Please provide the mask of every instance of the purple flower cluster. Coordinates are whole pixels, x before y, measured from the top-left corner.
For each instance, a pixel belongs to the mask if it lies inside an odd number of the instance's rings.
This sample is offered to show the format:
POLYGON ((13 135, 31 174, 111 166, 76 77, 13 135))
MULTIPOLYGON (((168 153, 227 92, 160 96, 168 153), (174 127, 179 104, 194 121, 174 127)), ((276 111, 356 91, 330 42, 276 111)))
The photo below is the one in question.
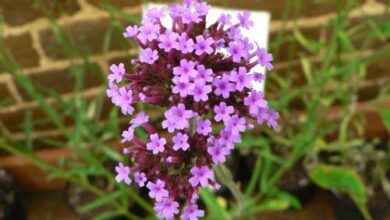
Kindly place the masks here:
POLYGON ((144 112, 139 112, 130 122, 129 128, 122 133, 122 143, 132 142, 131 146, 124 149, 122 153, 131 155, 132 168, 120 163, 117 168, 117 181, 131 184, 132 180, 141 187, 146 186, 149 190, 149 196, 155 200, 155 209, 157 217, 164 219, 173 219, 178 215, 184 220, 196 220, 206 214, 196 204, 200 187, 210 186, 218 189, 219 185, 215 180, 212 166, 225 162, 227 157, 234 148, 234 144, 241 142, 241 133, 254 127, 253 123, 264 124, 272 128, 276 127, 279 114, 270 108, 262 92, 253 90, 252 81, 264 81, 264 73, 250 73, 253 67, 260 65, 270 70, 272 69, 272 56, 262 48, 258 48, 241 34, 241 28, 250 29, 253 25, 248 11, 238 14, 235 22, 231 15, 224 14, 212 25, 206 27, 206 17, 211 7, 201 0, 185 0, 183 4, 173 4, 167 9, 154 8, 148 11, 140 26, 132 26, 125 29, 124 37, 134 39, 141 49, 139 59, 133 60, 134 67, 133 74, 127 74, 123 64, 110 66, 109 85, 107 96, 111 98, 112 103, 120 107, 123 114, 132 115, 135 110, 132 106, 138 102, 166 109, 163 120, 154 125, 144 112), (143 129, 148 133, 146 141, 135 136, 135 129, 143 129), (160 19, 168 14, 172 19, 172 27, 164 27, 160 19))

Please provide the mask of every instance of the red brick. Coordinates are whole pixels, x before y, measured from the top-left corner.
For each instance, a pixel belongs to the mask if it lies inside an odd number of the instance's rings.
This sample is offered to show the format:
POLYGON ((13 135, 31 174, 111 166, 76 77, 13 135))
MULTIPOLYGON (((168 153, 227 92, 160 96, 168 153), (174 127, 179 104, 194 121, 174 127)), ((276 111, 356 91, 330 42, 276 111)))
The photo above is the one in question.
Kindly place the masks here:
MULTIPOLYGON (((10 53, 18 63, 20 66, 25 67, 29 67, 38 66, 39 64, 39 59, 37 53, 33 47, 32 44, 32 39, 30 35, 31 34, 25 33, 27 34, 16 35, 18 36, 12 36, 6 37, 4 43, 5 43, 5 47, 10 51, 10 53)), ((0 71, 4 71, 3 67, 0 66, 0 71)))
MULTIPOLYGON (((93 53, 91 54, 101 53, 103 50, 103 44, 105 39, 105 35, 109 30, 110 21, 107 19, 99 19, 101 20, 85 21, 77 22, 65 25, 61 27, 61 30, 76 47, 79 52, 86 53, 93 53)), ((57 43, 54 33, 50 30, 43 30, 40 34, 41 43, 45 52, 50 58, 55 59, 62 59, 67 57, 66 53, 63 47, 57 43)), ((130 43, 122 37, 123 29, 114 29, 111 40, 109 43, 109 50, 122 50, 130 48, 130 43)), ((129 25, 129 22, 123 26, 129 25)), ((75 50, 70 52, 76 52, 75 50)))
MULTIPOLYGON (((281 0, 276 0, 272 1, 268 0, 233 0, 229 1, 223 0, 207 0, 208 3, 214 6, 218 6, 239 9, 258 10, 262 10, 271 12, 273 19, 280 19, 283 15, 286 8, 289 4, 293 4, 292 10, 289 17, 309 17, 318 16, 324 14, 330 13, 335 11, 337 7, 335 1, 323 1, 303 0, 299 1, 281 0)), ((108 2, 115 7, 133 7, 142 4, 143 0, 133 0, 129 1, 117 0, 113 0, 108 2)), ((100 8, 101 8, 105 0, 86 0, 90 3, 100 8)), ((148 2, 168 3, 169 2, 177 2, 179 1, 159 0, 152 0, 148 2)), ((339 5, 344 5, 348 0, 342 0, 339 5)), ((359 0, 360 3, 364 3, 364 0, 359 0)))
MULTIPOLYGON (((99 67, 95 64, 91 64, 89 67, 88 65, 82 66, 77 66, 73 67, 74 71, 72 69, 68 68, 57 70, 51 70, 35 73, 28 76, 35 86, 36 89, 42 94, 46 96, 50 96, 49 90, 59 94, 68 93, 74 91, 76 83, 76 78, 75 74, 84 74, 83 79, 84 84, 84 88, 89 88, 98 86, 102 84, 103 78, 102 73, 99 67)), ((17 88, 23 99, 31 101, 32 99, 30 95, 26 93, 20 85, 17 85, 17 88)))
MULTIPOLYGON (((292 9, 289 13, 289 18, 296 17, 310 17, 319 16, 325 14, 331 13, 335 11, 337 7, 335 1, 323 1, 303 0, 299 1, 283 0, 272 0, 274 1, 266 0, 240 0, 235 1, 215 0, 209 0, 208 2, 213 5, 235 8, 236 9, 261 10, 268 11, 271 13, 272 19, 281 19, 289 4, 292 4, 292 9)), ((341 0, 339 5, 344 5, 349 0, 341 0)), ((364 0, 359 0, 358 3, 364 3, 364 0)))
MULTIPOLYGON (((18 0, 16 3, 15 0, 0 0, 0 14, 3 14, 6 23, 12 26, 22 25, 38 18, 44 16, 41 10, 37 5, 35 0, 18 0)), ((58 1, 48 0, 44 0, 43 2, 51 15, 58 17, 62 14, 66 13, 67 14, 73 14, 80 9, 77 0, 62 0, 58 1)))
POLYGON ((377 79, 386 78, 390 77, 390 70, 389 65, 390 61, 390 57, 384 57, 381 59, 379 59, 370 63, 367 67, 367 78, 370 79, 377 79))
MULTIPOLYGON (((131 0, 127 1, 121 0, 110 0, 109 3, 111 5, 115 7, 121 8, 128 7, 133 7, 143 5, 141 4, 146 1, 141 0, 131 0)), ((88 0, 86 1, 99 8, 103 8, 105 3, 109 1, 103 0, 88 0)), ((151 0, 147 2, 164 3, 171 3, 176 1, 170 0, 151 0)))
MULTIPOLYGON (((290 60, 294 60, 299 59, 301 55, 310 56, 316 55, 307 50, 300 42, 299 43, 291 30, 287 32, 282 34, 282 41, 278 42, 278 33, 272 33, 270 37, 270 51, 273 53, 275 62, 282 62, 290 60)), ((306 28, 299 30, 304 37, 309 40, 315 41, 319 41, 320 35, 320 28, 306 28)))

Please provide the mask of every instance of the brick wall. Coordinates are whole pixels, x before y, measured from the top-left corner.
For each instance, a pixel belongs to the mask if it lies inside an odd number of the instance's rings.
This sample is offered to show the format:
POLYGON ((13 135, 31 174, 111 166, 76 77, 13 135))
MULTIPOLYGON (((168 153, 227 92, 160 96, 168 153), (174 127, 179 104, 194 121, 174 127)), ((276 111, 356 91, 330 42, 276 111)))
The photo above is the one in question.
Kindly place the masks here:
MULTIPOLYGON (((136 54, 132 50, 127 51, 122 48, 128 48, 127 42, 122 39, 120 31, 116 30, 112 32, 112 36, 107 48, 109 52, 103 54, 104 36, 109 28, 111 28, 110 15, 102 0, 63 0, 59 1, 41 0, 47 9, 46 15, 40 8, 36 0, 0 0, 0 14, 4 19, 4 44, 13 55, 29 78, 41 85, 49 87, 67 97, 73 97, 73 86, 76 77, 69 72, 70 64, 69 55, 56 42, 56 36, 48 19, 48 15, 57 21, 59 29, 77 46, 77 50, 90 54, 89 60, 92 65, 85 67, 86 77, 83 96, 91 98, 100 93, 104 87, 103 83, 94 76, 95 72, 106 73, 110 62, 121 60, 128 63, 129 59, 127 55, 136 54)), ((301 0, 302 4, 286 17, 290 19, 285 23, 281 20, 287 7, 296 7, 291 0, 242 0, 238 1, 210 0, 212 5, 226 6, 243 9, 260 10, 266 10, 272 12, 271 33, 271 43, 275 37, 277 32, 284 25, 289 31, 297 26, 306 37, 317 39, 326 40, 327 34, 323 27, 333 18, 336 6, 333 1, 301 0)), ((4 105, 0 110, 0 132, 11 135, 19 139, 23 138, 22 127, 25 109, 31 109, 34 120, 44 119, 45 115, 34 100, 27 94, 20 87, 6 71, 0 65, 0 98, 4 105)), ((375 95, 367 92, 375 93, 375 89, 383 80, 383 76, 390 76, 389 69, 385 60, 371 65, 368 69, 370 73, 366 88, 362 88, 362 96, 365 100, 375 95)), ((276 68, 280 73, 289 64, 298 63, 297 59, 300 53, 305 53, 304 48, 293 42, 287 42, 282 44, 279 51, 273 51, 278 58, 276 68), (285 52, 293 47, 295 53, 289 54, 285 52)), ((386 9, 387 0, 362 0, 349 16, 351 20, 358 22, 363 15, 374 17, 383 13, 386 9)), ((111 5, 122 9, 127 13, 139 16, 141 12, 141 0, 110 0, 111 5)), ((59 135, 57 131, 53 130, 54 126, 49 124, 34 126, 34 138, 59 135)), ((48 97, 49 102, 55 106, 55 101, 48 97)), ((313 56, 313 62, 319 62, 318 57, 313 56)), ((83 65, 81 60, 71 61, 83 65)), ((301 72, 299 65, 297 65, 297 72, 301 72)), ((123 22, 124 26, 132 22, 123 22)), ((299 84, 299 74, 296 80, 299 84)))

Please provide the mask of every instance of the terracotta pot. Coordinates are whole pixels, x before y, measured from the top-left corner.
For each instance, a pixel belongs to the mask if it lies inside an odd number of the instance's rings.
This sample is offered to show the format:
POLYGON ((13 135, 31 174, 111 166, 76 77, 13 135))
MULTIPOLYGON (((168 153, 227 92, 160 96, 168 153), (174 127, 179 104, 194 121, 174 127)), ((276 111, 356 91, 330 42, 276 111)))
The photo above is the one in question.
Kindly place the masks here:
MULTIPOLYGON (((339 194, 338 192, 332 191, 332 197, 334 213, 337 219, 340 220, 365 220, 363 216, 356 205, 347 197, 339 194)), ((381 205, 373 206, 369 204, 368 206, 368 210, 373 220, 382 220, 389 219, 390 217, 390 200, 386 203, 381 205)))
POLYGON ((4 170, 0 169, 0 220, 17 219, 25 219, 25 213, 20 201, 18 193, 16 191, 13 178, 4 170))
MULTIPOLYGON (((41 169, 35 165, 29 160, 23 157, 19 156, 5 156, 0 159, 0 167, 6 170, 14 177, 16 184, 24 190, 51 190, 60 189, 65 187, 65 181, 61 179, 57 178, 49 180, 47 172, 41 169)), ((71 150, 68 148, 60 148, 62 149, 46 150, 41 150, 35 153, 37 156, 51 164, 56 165, 60 158, 68 157, 71 153, 71 150)))

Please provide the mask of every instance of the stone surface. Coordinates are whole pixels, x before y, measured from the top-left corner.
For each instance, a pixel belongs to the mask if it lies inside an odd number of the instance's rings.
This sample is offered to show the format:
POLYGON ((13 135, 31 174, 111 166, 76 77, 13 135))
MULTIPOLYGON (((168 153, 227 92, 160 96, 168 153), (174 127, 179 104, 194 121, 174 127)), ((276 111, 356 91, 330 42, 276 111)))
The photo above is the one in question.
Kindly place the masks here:
MULTIPOLYGON (((131 23, 124 23, 122 27, 111 29, 109 27, 111 22, 107 19, 98 19, 100 20, 82 21, 68 24, 62 27, 61 30, 75 46, 77 45, 75 50, 70 51, 68 52, 76 53, 76 48, 81 53, 94 54, 103 52, 104 43, 107 36, 106 33, 113 29, 110 40, 108 41, 110 50, 125 50, 130 48, 130 42, 123 38, 122 33, 126 26, 131 23)), ((62 59, 67 57, 68 46, 64 47, 56 42, 56 39, 54 34, 50 29, 41 31, 40 36, 41 43, 46 54, 53 59, 62 59)))
MULTIPOLYGON (((46 96, 50 96, 50 91, 54 92, 58 94, 69 93, 75 91, 78 76, 83 83, 83 88, 89 88, 98 86, 103 84, 103 76, 100 68, 95 64, 91 64, 89 65, 79 65, 72 68, 68 68, 56 70, 49 70, 31 74, 29 77, 35 86, 35 87, 42 95, 46 96)), ((32 100, 31 96, 25 92, 21 86, 17 85, 17 88, 23 99, 30 101, 32 100)))
POLYGON ((6 85, 7 84, 1 83, 0 86, 0 109, 3 106, 7 106, 13 104, 14 102, 14 100, 9 91, 6 85))
MULTIPOLYGON (((16 35, 18 36, 12 36, 6 37, 4 43, 5 43, 5 47, 10 51, 10 53, 18 63, 20 66, 25 67, 29 67, 38 66, 39 64, 39 59, 37 53, 33 47, 32 44, 32 39, 30 35, 31 34, 25 33, 27 34, 16 35)), ((0 66, 0 72, 4 71, 4 67, 0 66)))
MULTIPOLYGON (((44 16, 41 9, 35 0, 17 0, 17 2, 14 0, 0 0, 0 14, 2 14, 6 23, 12 26, 22 25, 38 18, 44 16)), ((62 14, 73 14, 80 9, 77 0, 63 0, 59 1, 47 0, 43 0, 44 5, 48 10, 51 15, 58 17, 62 14)))

